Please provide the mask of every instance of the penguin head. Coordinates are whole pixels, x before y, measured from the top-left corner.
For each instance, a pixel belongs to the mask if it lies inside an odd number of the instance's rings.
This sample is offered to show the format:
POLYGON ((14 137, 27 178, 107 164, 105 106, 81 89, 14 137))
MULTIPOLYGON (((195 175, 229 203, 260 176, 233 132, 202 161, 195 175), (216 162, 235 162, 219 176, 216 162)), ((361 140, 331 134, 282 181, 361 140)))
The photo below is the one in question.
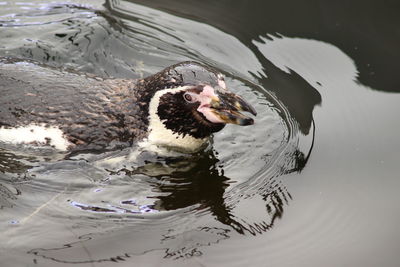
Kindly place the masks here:
POLYGON ((201 84, 203 85, 185 86, 160 90, 154 96, 158 100, 155 114, 158 118, 165 128, 183 137, 187 135, 197 139, 202 139, 210 136, 212 133, 220 131, 228 123, 245 126, 254 124, 254 120, 250 117, 240 112, 243 111, 256 115, 254 108, 239 96, 219 86, 212 87, 210 84, 201 84))
POLYGON ((241 97, 229 91, 226 86, 223 75, 208 67, 195 62, 183 62, 168 68, 153 76, 148 80, 144 80, 143 83, 146 87, 154 90, 150 100, 149 111, 149 141, 158 145, 173 147, 177 150, 182 150, 186 152, 191 152, 196 151, 205 144, 210 136, 214 133, 223 129, 225 125, 229 123, 244 126, 253 124, 254 120, 241 112, 246 112, 256 115, 255 109, 241 97))

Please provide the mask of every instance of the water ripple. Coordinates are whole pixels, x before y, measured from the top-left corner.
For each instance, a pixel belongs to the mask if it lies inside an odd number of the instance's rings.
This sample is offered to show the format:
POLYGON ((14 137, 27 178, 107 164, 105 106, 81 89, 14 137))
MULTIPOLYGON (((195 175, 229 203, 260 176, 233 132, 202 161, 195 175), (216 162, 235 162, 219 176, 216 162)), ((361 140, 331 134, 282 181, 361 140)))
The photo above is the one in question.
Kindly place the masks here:
POLYGON ((294 119, 286 104, 267 88, 261 86, 254 73, 262 74, 263 70, 258 57, 236 38, 209 25, 182 18, 128 2, 108 1, 108 11, 73 5, 49 6, 24 13, 2 15, 1 20, 5 23, 0 38, 6 40, 0 47, 0 55, 16 55, 38 60, 56 66, 70 67, 104 76, 135 78, 153 73, 177 61, 189 59, 207 63, 226 73, 226 81, 231 90, 241 95, 255 107, 258 114, 255 125, 251 128, 230 126, 214 136, 213 145, 201 153, 179 157, 163 158, 147 153, 137 153, 134 148, 109 154, 95 155, 82 155, 68 160, 39 157, 24 161, 5 148, 0 153, 2 171, 9 174, 1 176, 0 205, 6 211, 2 216, 9 225, 3 236, 7 240, 13 236, 20 236, 13 243, 30 236, 33 243, 28 244, 30 254, 58 262, 75 263, 118 262, 149 254, 171 259, 189 258, 202 255, 205 248, 238 235, 259 235, 271 230, 282 216, 293 198, 280 177, 291 172, 301 171, 309 155, 313 138, 313 130, 310 135, 300 133, 298 121, 294 119), (6 34, 25 37, 22 43, 13 38, 3 38, 6 34), (42 26, 30 34, 30 27, 37 27, 35 20, 42 26), (104 248, 104 243, 116 246, 104 248), (136 158, 129 157, 133 153, 139 154, 136 158), (30 235, 25 233, 29 230, 36 230, 30 235), (53 236, 46 235, 50 228, 53 236), (82 253, 82 244, 86 252, 82 253))

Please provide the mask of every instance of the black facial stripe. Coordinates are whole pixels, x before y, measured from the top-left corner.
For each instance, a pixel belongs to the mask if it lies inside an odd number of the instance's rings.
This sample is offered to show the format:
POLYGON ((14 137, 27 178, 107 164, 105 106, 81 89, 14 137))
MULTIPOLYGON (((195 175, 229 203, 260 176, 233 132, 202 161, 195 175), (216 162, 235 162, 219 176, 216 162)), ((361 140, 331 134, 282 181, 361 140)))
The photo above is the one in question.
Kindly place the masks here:
POLYGON ((183 98, 184 91, 173 94, 174 93, 169 93, 165 94, 160 97, 157 113, 160 119, 167 128, 178 134, 189 135, 195 138, 204 138, 209 136, 213 133, 221 130, 224 126, 224 124, 217 124, 209 122, 197 110, 199 103, 187 103, 183 98))

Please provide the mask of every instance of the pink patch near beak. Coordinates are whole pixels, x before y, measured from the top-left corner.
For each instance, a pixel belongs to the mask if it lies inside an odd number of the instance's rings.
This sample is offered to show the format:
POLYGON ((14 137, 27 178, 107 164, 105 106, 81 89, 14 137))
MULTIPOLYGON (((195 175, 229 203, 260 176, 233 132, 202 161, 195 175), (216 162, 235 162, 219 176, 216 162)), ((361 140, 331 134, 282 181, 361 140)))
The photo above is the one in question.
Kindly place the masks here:
POLYGON ((224 123, 224 121, 222 120, 211 111, 210 104, 213 98, 218 98, 216 94, 215 93, 214 88, 208 85, 204 86, 203 90, 198 96, 198 100, 200 101, 200 105, 197 109, 197 111, 201 112, 207 119, 208 120, 213 123, 224 123))
POLYGON ((208 85, 207 85, 203 87, 203 90, 200 94, 200 96, 205 96, 209 98, 216 97, 218 96, 215 93, 214 88, 208 85))
POLYGON ((207 119, 208 120, 213 123, 224 123, 224 121, 222 120, 217 116, 213 113, 209 107, 202 107, 200 106, 197 110, 203 114, 207 119))

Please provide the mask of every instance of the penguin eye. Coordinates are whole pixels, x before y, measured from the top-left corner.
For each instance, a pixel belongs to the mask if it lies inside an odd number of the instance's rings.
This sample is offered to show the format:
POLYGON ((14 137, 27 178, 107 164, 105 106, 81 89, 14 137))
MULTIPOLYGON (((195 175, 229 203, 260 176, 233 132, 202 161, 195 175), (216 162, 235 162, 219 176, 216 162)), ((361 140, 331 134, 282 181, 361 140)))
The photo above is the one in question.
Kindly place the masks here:
POLYGON ((183 96, 185 100, 189 103, 194 103, 195 101, 194 97, 190 94, 188 93, 184 93, 184 94, 183 96))

